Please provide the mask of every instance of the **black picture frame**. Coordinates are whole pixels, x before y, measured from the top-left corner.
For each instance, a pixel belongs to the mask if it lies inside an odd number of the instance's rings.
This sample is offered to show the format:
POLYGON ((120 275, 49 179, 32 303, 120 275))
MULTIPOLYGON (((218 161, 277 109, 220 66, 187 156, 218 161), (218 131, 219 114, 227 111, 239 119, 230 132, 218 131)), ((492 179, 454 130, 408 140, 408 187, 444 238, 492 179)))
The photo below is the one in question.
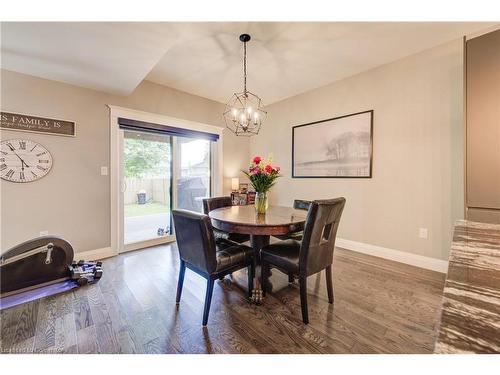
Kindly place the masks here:
POLYGON ((363 111, 349 114, 318 121, 308 123, 294 126, 292 128, 292 155, 291 162, 292 178, 372 178, 373 172, 373 130, 374 114, 374 110, 366 110, 368 111, 363 111), (296 175, 295 168, 295 130, 298 128, 308 126, 315 125, 326 122, 337 120, 344 118, 359 115, 366 113, 370 113, 370 133, 369 170, 369 174, 365 176, 359 176, 351 175, 347 176, 321 175, 318 176, 314 175, 296 175))

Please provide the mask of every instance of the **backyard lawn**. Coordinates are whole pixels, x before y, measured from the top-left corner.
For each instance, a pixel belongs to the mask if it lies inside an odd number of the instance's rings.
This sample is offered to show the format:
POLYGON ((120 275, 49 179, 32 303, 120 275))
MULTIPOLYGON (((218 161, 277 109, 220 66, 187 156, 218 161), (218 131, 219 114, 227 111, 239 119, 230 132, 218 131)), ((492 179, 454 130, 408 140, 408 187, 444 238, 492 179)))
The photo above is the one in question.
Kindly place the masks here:
POLYGON ((156 202, 150 202, 141 205, 137 204, 126 204, 124 207, 125 217, 129 217, 144 216, 153 214, 168 213, 169 211, 169 205, 164 204, 156 202))

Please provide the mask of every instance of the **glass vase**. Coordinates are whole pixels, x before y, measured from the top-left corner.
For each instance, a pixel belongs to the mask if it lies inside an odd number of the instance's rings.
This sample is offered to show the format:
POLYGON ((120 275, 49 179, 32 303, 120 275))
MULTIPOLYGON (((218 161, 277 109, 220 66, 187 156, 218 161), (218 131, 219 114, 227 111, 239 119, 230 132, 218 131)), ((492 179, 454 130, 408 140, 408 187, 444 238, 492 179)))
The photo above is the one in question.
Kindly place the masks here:
POLYGON ((255 198, 255 209, 257 214, 265 214, 267 210, 268 206, 268 202, 267 193, 261 193, 257 192, 255 198))

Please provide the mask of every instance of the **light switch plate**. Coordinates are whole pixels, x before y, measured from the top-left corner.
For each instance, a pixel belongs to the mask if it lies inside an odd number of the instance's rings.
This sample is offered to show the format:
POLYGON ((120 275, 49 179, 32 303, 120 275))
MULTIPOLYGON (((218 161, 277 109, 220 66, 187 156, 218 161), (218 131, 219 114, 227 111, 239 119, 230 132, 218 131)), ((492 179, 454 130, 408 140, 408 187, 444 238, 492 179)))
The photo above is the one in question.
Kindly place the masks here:
POLYGON ((427 239, 428 237, 428 229, 426 228, 419 228, 419 237, 423 239, 427 239))
POLYGON ((108 167, 104 166, 101 166, 101 175, 103 176, 107 176, 108 174, 108 167))

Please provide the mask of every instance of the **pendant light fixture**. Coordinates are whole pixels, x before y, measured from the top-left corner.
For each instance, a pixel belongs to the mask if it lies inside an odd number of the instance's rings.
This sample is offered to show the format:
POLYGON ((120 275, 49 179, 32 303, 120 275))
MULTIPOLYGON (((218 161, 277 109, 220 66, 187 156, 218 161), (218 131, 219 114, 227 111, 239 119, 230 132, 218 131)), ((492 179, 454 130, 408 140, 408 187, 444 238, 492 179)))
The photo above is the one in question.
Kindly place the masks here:
POLYGON ((244 48, 243 71, 243 92, 233 94, 226 106, 223 116, 225 121, 226 127, 238 136, 250 136, 258 134, 261 126, 267 114, 263 107, 262 101, 260 97, 247 90, 247 77, 246 54, 247 48, 246 44, 250 41, 251 37, 247 34, 241 34, 239 40, 243 42, 244 48))

